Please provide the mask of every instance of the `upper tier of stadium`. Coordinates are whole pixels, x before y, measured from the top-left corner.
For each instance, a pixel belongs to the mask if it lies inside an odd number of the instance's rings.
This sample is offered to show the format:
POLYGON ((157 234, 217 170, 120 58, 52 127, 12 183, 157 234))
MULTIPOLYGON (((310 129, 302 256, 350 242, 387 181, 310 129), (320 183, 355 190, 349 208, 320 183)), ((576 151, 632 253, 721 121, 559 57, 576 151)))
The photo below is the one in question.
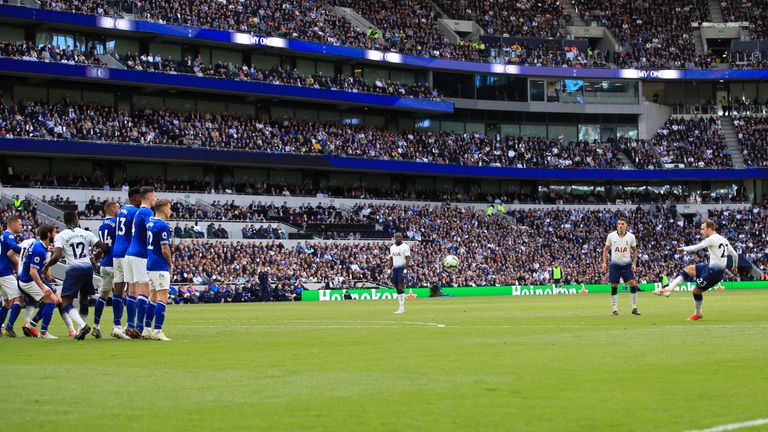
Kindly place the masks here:
POLYGON ((376 3, 354 0, 290 0, 282 2, 247 0, 237 2, 190 0, 167 2, 156 0, 116 0, 94 1, 44 0, 34 5, 44 9, 243 33, 431 58, 519 65, 580 67, 616 67, 636 69, 685 69, 760 68, 767 64, 766 45, 756 42, 768 38, 765 5, 731 0, 720 2, 690 0, 672 5, 663 0, 653 0, 640 3, 629 0, 606 1, 598 0, 493 1, 459 0, 384 0, 376 3), (723 46, 717 39, 732 41, 729 46, 723 46))

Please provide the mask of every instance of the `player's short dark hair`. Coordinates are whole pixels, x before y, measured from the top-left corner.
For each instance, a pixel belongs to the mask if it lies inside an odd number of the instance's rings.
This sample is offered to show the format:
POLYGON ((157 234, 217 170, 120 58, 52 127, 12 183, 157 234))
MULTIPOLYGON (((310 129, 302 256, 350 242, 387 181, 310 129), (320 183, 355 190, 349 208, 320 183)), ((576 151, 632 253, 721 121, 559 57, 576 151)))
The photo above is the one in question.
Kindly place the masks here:
POLYGON ((628 222, 627 218, 622 216, 617 218, 617 222, 621 222, 622 221, 628 224, 628 222))
POLYGON ((715 230, 717 229, 717 225, 716 224, 713 220, 709 219, 706 219, 702 221, 702 227, 707 227, 713 230, 715 230))
POLYGON ((47 239, 54 230, 55 229, 53 225, 49 224, 44 224, 40 226, 39 226, 37 230, 37 235, 39 239, 44 240, 42 239, 47 239))
POLYGON ((16 222, 17 221, 21 221, 21 218, 18 216, 14 215, 7 217, 7 226, 9 226, 11 224, 16 222))
POLYGON ((128 192, 128 197, 131 198, 134 196, 142 194, 141 193, 141 188, 139 187, 131 187, 128 192))
POLYGON ((165 199, 161 199, 161 200, 156 201, 154 208, 153 206, 153 211, 156 212, 162 208, 167 206, 170 207, 171 203, 170 201, 165 199))
POLYGON ((111 208, 120 204, 115 201, 107 201, 104 205, 104 207, 103 208, 105 213, 111 208))
POLYGON ((146 198, 150 193, 154 193, 155 191, 154 187, 148 186, 143 186, 145 187, 141 187, 140 192, 142 199, 146 198))
POLYGON ((63 219, 65 225, 70 226, 75 225, 77 221, 77 215, 76 211, 68 210, 64 212, 63 219))

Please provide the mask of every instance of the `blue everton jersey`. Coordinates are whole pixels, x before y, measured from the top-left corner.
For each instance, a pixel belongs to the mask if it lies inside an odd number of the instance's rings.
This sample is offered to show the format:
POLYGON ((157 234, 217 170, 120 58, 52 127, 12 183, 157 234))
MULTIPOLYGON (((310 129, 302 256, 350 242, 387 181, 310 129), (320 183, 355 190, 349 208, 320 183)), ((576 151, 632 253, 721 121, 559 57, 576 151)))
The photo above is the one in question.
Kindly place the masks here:
POLYGON ((22 268, 19 274, 19 281, 23 283, 28 283, 33 282, 30 273, 30 268, 36 268, 39 274, 47 261, 48 251, 46 246, 39 240, 30 241, 25 246, 24 250, 22 252, 22 268))
POLYGON ((162 245, 170 245, 171 232, 169 227, 165 221, 157 218, 152 218, 147 227, 147 238, 148 248, 147 271, 162 271, 166 272, 170 271, 170 265, 163 255, 162 250, 162 245))
POLYGON ((108 251, 103 256, 99 265, 102 267, 113 267, 113 255, 116 233, 117 219, 110 217, 104 219, 98 231, 98 235, 101 242, 108 247, 108 251))
POLYGON ((130 204, 126 204, 121 207, 116 218, 116 236, 112 254, 113 258, 124 258, 131 243, 134 217, 138 209, 130 204))
POLYGON ((142 206, 136 213, 133 220, 133 229, 131 243, 125 255, 142 258, 147 258, 148 254, 147 249, 147 225, 150 219, 154 216, 154 212, 149 207, 142 206))
POLYGON ((13 275, 15 270, 15 263, 6 255, 12 250, 17 254, 21 254, 21 248, 17 243, 14 234, 7 230, 0 236, 0 277, 13 275))

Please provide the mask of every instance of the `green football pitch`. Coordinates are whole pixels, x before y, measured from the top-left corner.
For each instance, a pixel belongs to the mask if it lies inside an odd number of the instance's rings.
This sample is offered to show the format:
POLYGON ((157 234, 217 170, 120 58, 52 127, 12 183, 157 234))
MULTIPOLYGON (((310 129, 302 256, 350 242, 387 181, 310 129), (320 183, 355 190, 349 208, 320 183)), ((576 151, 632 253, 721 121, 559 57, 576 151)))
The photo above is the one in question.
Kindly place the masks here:
MULTIPOLYGON (((169 309, 165 332, 173 341, 68 340, 0 339, 2 429, 9 431, 100 431, 387 430, 676 431, 696 430, 768 417, 768 290, 730 291, 706 293, 703 321, 686 322, 693 308, 690 293, 677 293, 668 299, 640 293, 641 316, 629 315, 629 294, 620 295, 620 317, 611 317, 609 295, 419 299, 408 302, 406 315, 394 315, 395 301, 174 306, 169 309)), ((51 332, 63 337, 63 325, 57 313, 51 332)), ((746 430, 765 430, 766 424, 746 430)))

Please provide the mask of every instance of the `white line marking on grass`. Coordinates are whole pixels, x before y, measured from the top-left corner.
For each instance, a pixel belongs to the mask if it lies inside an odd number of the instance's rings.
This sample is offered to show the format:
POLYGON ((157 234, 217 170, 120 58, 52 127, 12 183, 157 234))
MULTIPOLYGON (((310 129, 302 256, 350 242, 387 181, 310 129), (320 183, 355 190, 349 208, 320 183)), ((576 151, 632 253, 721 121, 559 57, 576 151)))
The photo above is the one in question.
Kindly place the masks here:
POLYGON ((717 426, 708 429, 694 430, 686 431, 689 432, 721 432, 728 431, 745 428, 757 426, 764 425, 768 424, 768 418, 763 418, 740 423, 736 423, 717 426))
POLYGON ((341 320, 325 321, 296 320, 294 321, 288 321, 283 324, 264 324, 242 325, 178 325, 174 327, 183 328, 235 328, 239 329, 258 328, 278 328, 282 329, 289 328, 305 328, 309 329, 332 328, 426 328, 446 328, 444 324, 424 322, 396 321, 345 321, 341 320), (304 323, 295 325, 291 322, 304 323))

